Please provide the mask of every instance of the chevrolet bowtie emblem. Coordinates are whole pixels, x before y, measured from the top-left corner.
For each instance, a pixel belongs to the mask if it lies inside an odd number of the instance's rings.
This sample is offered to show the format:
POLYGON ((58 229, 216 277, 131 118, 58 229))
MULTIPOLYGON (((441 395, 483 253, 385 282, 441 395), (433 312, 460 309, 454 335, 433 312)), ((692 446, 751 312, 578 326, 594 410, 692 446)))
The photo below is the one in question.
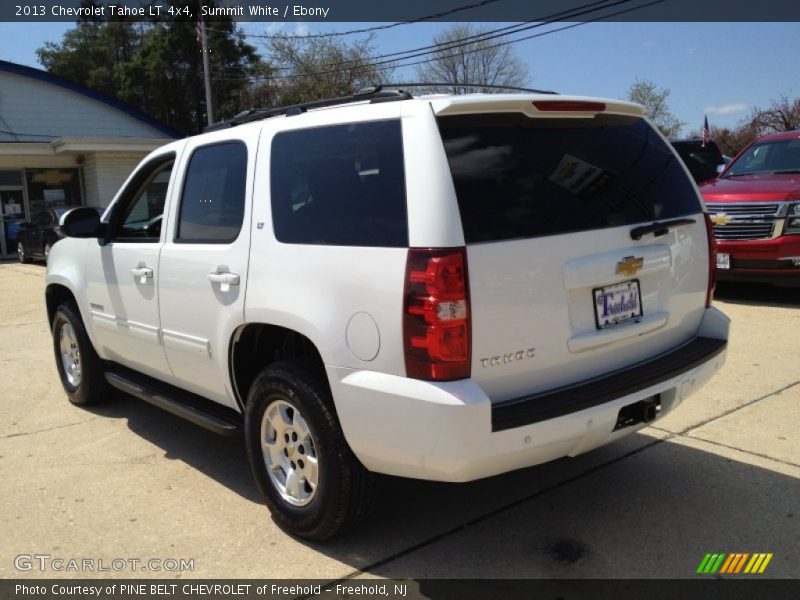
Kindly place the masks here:
POLYGON ((643 268, 644 259, 640 257, 628 256, 619 261, 616 266, 616 274, 621 275, 630 276, 634 275, 643 268))
POLYGON ((718 225, 723 226, 730 222, 733 219, 723 212, 724 213, 718 213, 710 215, 710 219, 714 225, 718 225))

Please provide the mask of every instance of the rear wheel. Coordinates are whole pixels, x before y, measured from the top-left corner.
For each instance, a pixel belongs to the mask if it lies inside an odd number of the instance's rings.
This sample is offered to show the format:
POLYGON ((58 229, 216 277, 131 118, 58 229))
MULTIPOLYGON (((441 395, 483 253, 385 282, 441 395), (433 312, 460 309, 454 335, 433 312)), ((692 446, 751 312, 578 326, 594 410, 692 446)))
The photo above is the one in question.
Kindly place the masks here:
POLYGON ((96 403, 106 398, 107 386, 105 379, 103 362, 96 353, 89 339, 77 308, 73 302, 66 302, 58 307, 54 317, 52 329, 55 358, 62 385, 71 402, 78 405, 96 403))
POLYGON ((267 368, 257 377, 250 390, 245 418, 245 431, 248 456, 254 476, 276 521, 285 529, 299 536, 314 540, 327 539, 358 521, 366 511, 371 495, 371 476, 353 454, 346 442, 334 410, 328 387, 310 364, 300 361, 282 361, 267 368))

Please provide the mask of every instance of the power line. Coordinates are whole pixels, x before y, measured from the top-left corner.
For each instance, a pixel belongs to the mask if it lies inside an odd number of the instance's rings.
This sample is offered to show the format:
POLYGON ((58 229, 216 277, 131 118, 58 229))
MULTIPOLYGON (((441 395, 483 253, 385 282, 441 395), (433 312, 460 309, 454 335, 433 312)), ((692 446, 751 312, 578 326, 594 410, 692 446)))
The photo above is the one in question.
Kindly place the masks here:
MULTIPOLYGON (((591 10, 582 10, 599 5, 596 9, 609 8, 621 3, 628 2, 633 0, 621 0, 621 2, 610 2, 610 0, 594 0, 594 1, 532 20, 486 31, 455 40, 441 42, 398 52, 388 53, 360 59, 354 59, 320 65, 320 67, 343 67, 347 65, 354 65, 366 60, 374 64, 385 64, 391 61, 374 62, 407 54, 415 54, 392 60, 403 60, 434 52, 444 51, 459 47, 471 41, 478 42, 524 31, 570 17, 580 16, 592 12, 591 10), (423 52, 431 49, 431 52, 423 52)), ((292 70, 297 67, 289 66, 277 66, 270 69, 278 71, 292 70)))
MULTIPOLYGON (((464 51, 463 54, 468 54, 484 50, 491 49, 545 36, 554 33, 571 29, 613 17, 632 12, 667 1, 668 0, 653 0, 642 5, 631 7, 611 13, 551 30, 507 41, 481 48, 464 51)), ((428 59, 404 64, 399 66, 404 67, 427 63, 444 58, 451 58, 459 55, 454 54, 446 57, 436 57, 428 59)), ((379 71, 389 68, 395 68, 394 67, 379 67, 379 71)), ((614 4, 624 3, 631 0, 623 0, 614 4)))
MULTIPOLYGON (((502 32, 504 28, 491 32, 487 32, 482 35, 470 36, 461 40, 456 40, 445 47, 430 51, 418 51, 414 50, 403 53, 409 55, 397 60, 405 60, 439 52, 452 50, 478 43, 541 27, 570 18, 580 16, 622 4, 628 3, 634 0, 617 0, 613 2, 606 0, 597 0, 568 10, 557 12, 524 25, 513 31, 502 32), (470 39, 477 37, 480 39, 470 39)), ((370 63, 378 65, 394 62, 393 60, 381 60, 370 63)), ((497 46, 476 48, 471 52, 497 47, 497 46)))
POLYGON ((12 135, 18 138, 17 141, 19 141, 19 137, 37 137, 46 138, 50 140, 54 140, 57 136, 46 134, 39 134, 23 132, 17 132, 9 130, 0 129, 0 134, 5 134, 12 135))
MULTIPOLYGON (((586 14, 605 8, 632 1, 633 0, 620 0, 612 3, 608 0, 597 0, 586 4, 540 17, 534 20, 500 28, 486 31, 455 40, 449 41, 397 52, 321 65, 321 67, 336 67, 336 71, 362 67, 358 64, 369 60, 371 66, 393 63, 397 60, 405 60, 441 51, 446 51, 482 41, 510 35, 531 29, 541 27, 559 20, 586 14), (410 55, 393 60, 380 60, 406 54, 410 55)), ((270 67, 274 70, 291 70, 295 67, 270 67)), ((306 75, 329 74, 325 71, 306 75)), ((277 78, 282 76, 273 76, 277 78)))
MULTIPOLYGON (((382 61, 366 65, 308 73, 285 75, 245 77, 235 78, 224 78, 229 81, 244 80, 258 81, 265 80, 293 79, 333 74, 350 70, 362 70, 367 69, 378 71, 417 65, 454 57, 504 46, 540 37, 628 13, 661 3, 667 0, 654 0, 641 5, 606 14, 590 19, 555 29, 483 47, 467 50, 460 53, 437 57, 401 64, 387 64, 395 61, 382 61)), ((564 19, 552 19, 506 34, 496 35, 485 39, 491 39, 550 24, 564 19)), ((617 0, 619 1, 569 16, 578 16, 622 4, 625 4, 633 0, 617 0)), ((445 50, 450 50, 473 44, 476 42, 467 42, 450 46, 445 50)), ((434 52, 424 52, 409 56, 400 60, 405 60, 433 53, 434 52)))
MULTIPOLYGON (((295 35, 279 34, 243 34, 243 37, 265 39, 311 39, 320 38, 337 37, 389 29, 404 25, 413 24, 425 21, 441 18, 455 13, 480 7, 497 2, 502 0, 483 0, 479 2, 454 8, 449 10, 421 17, 406 21, 365 28, 350 30, 342 32, 334 32, 314 34, 295 35)), ((224 30, 220 30, 209 28, 209 31, 225 32, 224 30)))

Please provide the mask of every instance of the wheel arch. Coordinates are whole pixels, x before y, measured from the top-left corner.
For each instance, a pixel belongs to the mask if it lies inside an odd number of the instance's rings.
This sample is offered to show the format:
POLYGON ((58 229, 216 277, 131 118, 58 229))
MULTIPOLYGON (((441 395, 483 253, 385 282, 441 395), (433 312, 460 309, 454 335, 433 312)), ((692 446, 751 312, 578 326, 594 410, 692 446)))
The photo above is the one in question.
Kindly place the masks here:
POLYGON ((80 314, 80 309, 75 295, 69 287, 61 283, 51 283, 47 285, 45 292, 45 301, 48 320, 48 326, 52 329, 52 325, 56 310, 62 304, 67 301, 71 301, 77 306, 80 314))
POLYGON ((231 384, 238 404, 244 410, 250 388, 257 375, 265 368, 274 362, 294 358, 305 358, 318 370, 326 384, 328 383, 322 356, 316 344, 306 335, 293 329, 273 324, 257 322, 244 324, 238 327, 231 337, 229 347, 229 368, 231 384))

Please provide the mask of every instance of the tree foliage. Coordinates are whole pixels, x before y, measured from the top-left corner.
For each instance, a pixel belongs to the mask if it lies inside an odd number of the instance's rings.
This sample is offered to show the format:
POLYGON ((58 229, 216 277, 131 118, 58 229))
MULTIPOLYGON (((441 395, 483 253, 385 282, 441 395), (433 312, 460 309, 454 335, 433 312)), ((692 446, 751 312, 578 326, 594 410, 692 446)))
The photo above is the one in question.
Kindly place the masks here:
POLYGON ((670 90, 666 88, 659 88, 652 81, 645 79, 641 80, 637 79, 630 87, 628 93, 628 100, 641 104, 645 107, 647 117, 658 127, 665 137, 672 138, 678 136, 686 123, 681 121, 673 115, 667 104, 667 100, 670 94, 670 90))
MULTIPOLYGON (((792 98, 786 95, 780 95, 777 99, 771 100, 769 107, 763 108, 755 106, 751 108, 750 113, 733 128, 721 127, 710 125, 710 137, 716 142, 723 154, 733 157, 752 141, 765 134, 787 131, 800 128, 800 98, 792 98)), ((700 137, 702 132, 698 130, 691 133, 692 137, 700 137)))
MULTIPOLYGON (((498 46, 498 40, 488 40, 477 37, 488 32, 490 28, 464 24, 455 24, 434 36, 433 44, 441 47, 432 54, 433 61, 416 66, 416 75, 421 82, 444 83, 449 84, 445 89, 449 92, 456 94, 475 92, 493 93, 503 91, 488 87, 464 87, 465 84, 484 85, 525 86, 529 78, 529 72, 525 63, 516 56, 512 45, 498 46)), ((433 87, 431 91, 442 90, 433 87)))
POLYGON ((255 106, 270 106, 291 104, 353 94, 363 88, 388 81, 391 76, 392 68, 391 64, 377 65, 373 57, 378 53, 373 44, 373 37, 369 36, 349 43, 342 39, 330 37, 318 38, 298 38, 285 35, 272 38, 267 47, 270 64, 277 65, 274 69, 264 68, 261 77, 254 78, 255 85, 250 93, 255 106))
MULTIPOLYGON (((201 50, 197 38, 194 20, 186 17, 169 18, 162 9, 163 21, 156 23, 127 21, 117 22, 84 21, 67 31, 60 43, 49 42, 37 51, 39 61, 48 71, 135 105, 175 129, 189 134, 199 132, 205 124, 206 112, 201 50)), ((231 19, 213 22, 209 27, 207 38, 210 55, 213 100, 217 118, 231 116, 240 110, 241 100, 248 86, 247 76, 258 68, 259 58, 254 48, 246 43, 231 19)), ((171 6, 196 8, 196 3, 190 0, 170 0, 171 6)))
POLYGON ((136 57, 141 48, 143 39, 143 25, 128 21, 103 23, 93 22, 79 22, 76 26, 65 33, 60 43, 46 42, 37 52, 39 62, 49 71, 70 80, 116 97, 121 87, 124 66, 136 57))
POLYGON ((800 97, 792 99, 783 93, 776 99, 772 100, 769 106, 765 108, 753 107, 748 118, 749 125, 761 135, 771 133, 787 131, 800 128, 800 97))

